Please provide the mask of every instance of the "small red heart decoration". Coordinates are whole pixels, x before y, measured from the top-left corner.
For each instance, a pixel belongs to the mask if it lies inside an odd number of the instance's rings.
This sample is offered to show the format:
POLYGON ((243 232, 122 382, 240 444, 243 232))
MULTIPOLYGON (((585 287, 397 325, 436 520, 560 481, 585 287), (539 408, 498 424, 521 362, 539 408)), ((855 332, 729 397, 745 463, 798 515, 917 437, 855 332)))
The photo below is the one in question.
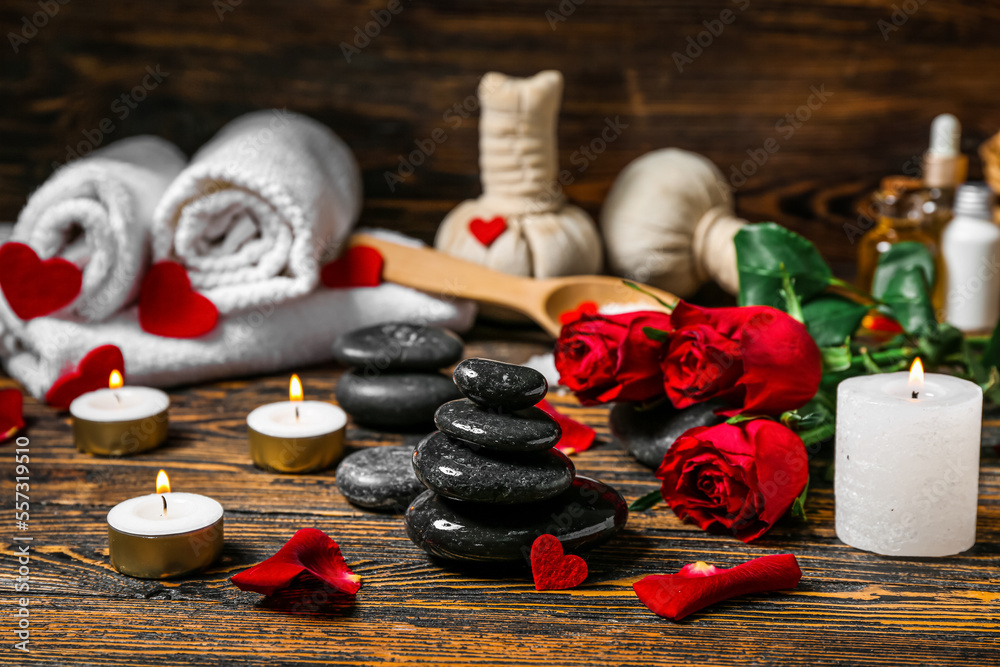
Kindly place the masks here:
POLYGON ((193 291, 186 271, 181 264, 168 260, 156 263, 146 274, 141 287, 138 308, 139 323, 143 330, 161 336, 175 338, 195 338, 211 331, 216 325, 219 311, 209 299, 193 291))
POLYGON ((23 409, 23 396, 17 388, 0 389, 0 443, 12 437, 20 430, 24 428, 23 409))
POLYGON ((469 226, 469 231, 480 243, 486 247, 490 247, 496 240, 501 235, 507 230, 507 224, 504 218, 500 216, 497 216, 488 221, 481 218, 476 218, 470 221, 469 226))
POLYGON ((90 351, 80 360, 75 369, 65 373, 56 380, 46 394, 45 399, 48 404, 59 409, 68 409, 71 402, 77 397, 84 393, 107 387, 112 371, 117 370, 122 373, 124 380, 125 366, 121 350, 116 345, 103 345, 90 351))
POLYGON ((358 245, 350 248, 339 258, 325 265, 321 271, 321 281, 327 288, 336 289, 379 286, 382 282, 382 274, 384 263, 384 258, 378 250, 370 246, 358 245))
POLYGON ((22 320, 28 320, 54 312, 71 303, 79 294, 82 283, 82 271, 74 264, 62 258, 53 258, 42 261, 31 247, 18 242, 9 242, 0 246, 0 288, 14 313, 22 320))
POLYGON ((561 542, 554 536, 550 534, 542 534, 533 543, 530 556, 531 566, 536 590, 561 590, 575 587, 582 583, 588 576, 588 568, 586 563, 581 557, 574 555, 565 555, 561 542))

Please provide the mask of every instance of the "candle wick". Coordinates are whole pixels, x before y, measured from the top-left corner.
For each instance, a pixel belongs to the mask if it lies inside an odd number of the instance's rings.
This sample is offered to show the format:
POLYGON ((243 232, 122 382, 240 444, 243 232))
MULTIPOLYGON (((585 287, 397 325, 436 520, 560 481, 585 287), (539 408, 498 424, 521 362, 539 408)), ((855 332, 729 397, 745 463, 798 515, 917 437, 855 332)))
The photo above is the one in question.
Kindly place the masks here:
POLYGON ((119 395, 115 392, 113 391, 112 393, 116 400, 119 406, 121 406, 121 399, 119 395))
POLYGON ((163 506, 163 516, 166 516, 167 512, 167 502, 165 496, 161 496, 161 498, 163 506))
POLYGON ((294 409, 295 413, 295 417, 296 421, 299 421, 299 407, 296 405, 294 409))
POLYGON ((917 399, 918 397, 919 392, 915 390, 911 392, 911 398, 913 399, 917 399))

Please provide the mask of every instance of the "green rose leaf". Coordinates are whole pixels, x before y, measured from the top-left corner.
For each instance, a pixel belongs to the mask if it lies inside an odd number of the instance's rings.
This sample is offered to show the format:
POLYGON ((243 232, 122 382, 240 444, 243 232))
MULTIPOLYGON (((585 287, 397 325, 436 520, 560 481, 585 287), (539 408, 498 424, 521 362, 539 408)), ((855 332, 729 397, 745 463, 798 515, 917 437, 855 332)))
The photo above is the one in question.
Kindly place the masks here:
POLYGON ((929 334, 936 330, 937 322, 929 294, 929 284, 924 271, 920 267, 913 266, 894 270, 882 293, 877 295, 884 305, 879 308, 893 317, 910 335, 929 334))
POLYGON ((737 265, 740 282, 739 305, 768 305, 784 310, 782 265, 792 282, 796 294, 800 300, 805 301, 825 290, 833 275, 822 257, 811 242, 775 223, 760 223, 746 226, 739 231, 734 239, 737 255, 737 265))
POLYGON ((802 311, 806 326, 818 346, 822 348, 842 345, 845 339, 854 334, 870 307, 840 296, 823 294, 802 305, 802 311))
POLYGON ((880 256, 874 277, 871 292, 877 298, 881 298, 885 294, 896 275, 916 269, 922 273, 927 285, 933 285, 935 277, 934 261, 930 252, 923 244, 911 241, 898 243, 891 246, 889 250, 880 256))

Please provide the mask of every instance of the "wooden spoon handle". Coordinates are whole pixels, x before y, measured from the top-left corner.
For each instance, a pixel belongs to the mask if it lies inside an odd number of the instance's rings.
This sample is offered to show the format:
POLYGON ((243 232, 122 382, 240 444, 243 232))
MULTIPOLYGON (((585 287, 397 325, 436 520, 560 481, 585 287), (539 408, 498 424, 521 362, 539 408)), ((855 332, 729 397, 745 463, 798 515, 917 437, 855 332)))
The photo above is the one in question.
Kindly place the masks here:
POLYGON ((368 234, 354 234, 349 241, 350 246, 364 245, 377 249, 384 258, 383 279, 420 290, 446 300, 450 298, 465 298, 505 307, 526 314, 540 298, 538 286, 534 280, 501 273, 439 252, 429 247, 413 247, 396 243, 368 234))

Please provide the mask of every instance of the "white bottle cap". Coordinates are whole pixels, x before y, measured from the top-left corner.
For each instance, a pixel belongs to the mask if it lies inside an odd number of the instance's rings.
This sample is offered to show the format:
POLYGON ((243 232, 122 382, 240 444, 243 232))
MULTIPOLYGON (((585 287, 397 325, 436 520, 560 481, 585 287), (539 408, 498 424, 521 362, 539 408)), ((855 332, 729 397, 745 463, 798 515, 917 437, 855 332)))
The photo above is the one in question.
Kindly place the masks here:
POLYGON ((955 217, 962 217, 993 222, 992 210, 995 202, 994 194, 987 184, 980 182, 970 182, 959 186, 956 191, 954 209, 955 217))
POLYGON ((931 128, 929 153, 936 156, 951 157, 959 155, 961 138, 961 125, 958 119, 952 114, 940 114, 932 121, 931 128))

